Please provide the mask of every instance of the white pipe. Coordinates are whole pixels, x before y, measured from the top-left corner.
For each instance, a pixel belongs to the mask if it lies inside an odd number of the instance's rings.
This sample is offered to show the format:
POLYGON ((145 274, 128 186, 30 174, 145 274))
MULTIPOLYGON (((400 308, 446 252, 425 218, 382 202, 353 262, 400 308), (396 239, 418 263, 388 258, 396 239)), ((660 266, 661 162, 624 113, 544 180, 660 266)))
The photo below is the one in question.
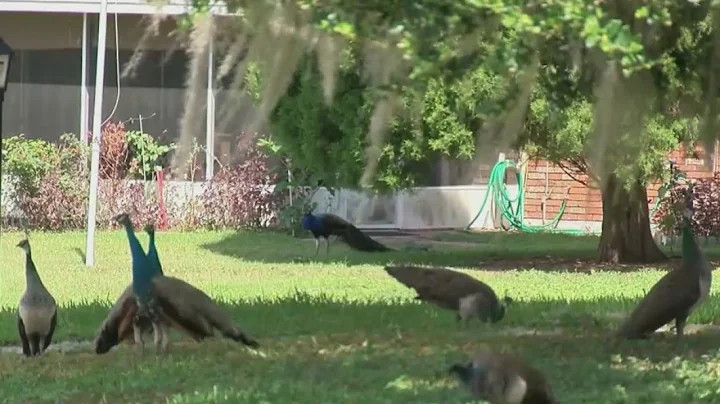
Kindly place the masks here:
POLYGON ((101 4, 99 17, 98 38, 96 73, 92 135, 92 149, 88 214, 87 231, 86 254, 86 266, 94 266, 94 241, 96 222, 97 198, 98 189, 101 131, 101 118, 103 97, 106 42, 107 20, 107 0, 101 0, 101 4))
POLYGON ((214 175, 214 167, 215 157, 214 153, 215 123, 215 102, 213 88, 213 70, 214 66, 213 45, 213 36, 211 33, 208 46, 208 66, 207 71, 208 75, 207 79, 206 122, 206 166, 205 181, 210 180, 214 175))
POLYGON ((87 13, 83 13, 82 43, 81 50, 81 77, 80 100, 80 139, 87 144, 88 141, 87 134, 88 130, 87 125, 88 109, 87 86, 87 13))

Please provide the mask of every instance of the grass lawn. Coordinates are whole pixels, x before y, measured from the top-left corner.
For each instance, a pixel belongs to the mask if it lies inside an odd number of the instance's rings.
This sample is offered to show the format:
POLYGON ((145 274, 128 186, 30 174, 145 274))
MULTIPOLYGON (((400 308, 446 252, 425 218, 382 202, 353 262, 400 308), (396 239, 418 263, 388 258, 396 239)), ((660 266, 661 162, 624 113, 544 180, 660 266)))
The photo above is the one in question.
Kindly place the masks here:
MULTIPOLYGON (((662 275, 663 269, 603 268, 582 262, 593 255, 597 238, 556 235, 489 234, 463 237, 464 243, 436 243, 428 252, 403 247, 403 240, 386 241, 402 251, 380 254, 354 253, 339 243, 332 243, 329 256, 313 257, 314 242, 273 234, 214 233, 157 233, 159 252, 166 273, 186 280, 224 302, 239 325, 263 345, 257 354, 229 341, 218 339, 198 345, 175 333, 171 354, 157 358, 150 348, 143 359, 125 345, 99 357, 87 345, 71 351, 69 343, 59 344, 42 358, 27 359, 15 353, 0 350, 0 403, 50 402, 83 403, 109 402, 172 403, 468 403, 469 395, 444 373, 450 364, 485 346, 516 353, 545 371, 561 403, 663 403, 720 402, 720 334, 709 327, 720 307, 719 282, 713 283, 713 296, 690 317, 689 324, 701 330, 678 344, 672 336, 660 335, 652 341, 620 342, 608 337, 642 294, 662 275), (486 326, 472 321, 468 330, 457 328, 453 313, 412 301, 413 293, 385 274, 381 267, 388 262, 408 262, 458 266, 491 285, 501 296, 507 294, 517 301, 500 323, 486 326)), ((31 234, 34 259, 43 281, 61 305, 55 342, 92 339, 115 297, 130 283, 130 257, 125 236, 121 231, 98 234, 96 268, 88 269, 82 263, 85 233, 31 234)), ((14 311, 24 287, 24 255, 15 245, 22 235, 4 232, 0 247, 0 345, 18 345, 14 311)), ((714 246, 707 251, 712 258, 720 255, 714 246)))

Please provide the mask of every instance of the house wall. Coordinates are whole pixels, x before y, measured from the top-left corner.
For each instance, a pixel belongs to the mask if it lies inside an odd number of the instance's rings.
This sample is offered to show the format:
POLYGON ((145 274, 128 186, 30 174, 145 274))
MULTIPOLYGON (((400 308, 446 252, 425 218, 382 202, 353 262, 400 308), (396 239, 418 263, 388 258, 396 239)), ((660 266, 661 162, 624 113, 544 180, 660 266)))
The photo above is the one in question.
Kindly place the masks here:
MULTIPOLYGON (((559 229, 577 229, 589 231, 597 231, 601 230, 602 214, 602 201, 600 191, 584 185, 574 180, 557 165, 543 160, 533 160, 528 163, 528 170, 525 182, 525 207, 524 212, 527 223, 535 225, 548 222, 554 219, 557 214, 566 195, 568 200, 565 212, 558 226, 559 229), (544 197, 546 206, 544 222, 542 208, 544 197)), ((672 153, 669 157, 675 159, 679 169, 685 172, 692 179, 710 178, 718 170, 716 160, 711 168, 705 167, 702 160, 687 157, 685 152, 682 148, 672 153)), ((649 207, 654 206, 661 183, 654 183, 648 189, 649 207)), ((587 176, 579 176, 580 180, 587 181, 587 176)), ((698 148, 698 152, 702 154, 702 149, 698 148)))
MULTIPOLYGON (((45 12, 68 13, 97 12, 100 2, 96 0, 2 0, 0 4, 0 12, 45 12)), ((113 0, 107 2, 107 13, 140 14, 148 14, 159 13, 172 15, 187 14, 191 9, 191 4, 186 0, 167 0, 159 1, 137 0, 113 0)), ((214 13, 223 15, 228 14, 224 2, 213 2, 211 9, 214 13)))
MULTIPOLYGON (((52 13, 1 12, 0 17, 0 35, 17 52, 10 71, 9 84, 4 103, 2 138, 24 133, 26 137, 56 141, 62 133, 80 133, 81 61, 83 14, 52 13)), ((150 37, 143 45, 142 58, 131 76, 121 77, 118 99, 118 59, 121 76, 141 40, 146 27, 152 17, 135 14, 117 15, 118 47, 115 38, 115 14, 108 14, 103 104, 102 118, 124 123, 127 130, 139 130, 142 115, 142 129, 164 143, 177 141, 180 131, 180 120, 184 111, 186 79, 189 60, 179 37, 173 33, 176 27, 174 19, 170 18, 162 22, 157 36, 150 37)), ((228 96, 228 83, 221 83, 221 87, 216 89, 215 154, 224 165, 234 156, 238 135, 242 132, 243 118, 253 114, 251 106, 234 114, 223 114, 228 96)), ((92 127, 97 39, 98 15, 88 14, 87 81, 87 97, 89 101, 88 127, 92 127)), ((205 145, 205 122, 206 96, 204 92, 198 98, 203 118, 195 137, 200 147, 205 145)), ((204 179, 205 154, 199 152, 196 179, 204 179)), ((207 86, 207 74, 203 74, 203 87, 207 86)), ((220 64, 221 58, 216 56, 216 64, 220 64)))

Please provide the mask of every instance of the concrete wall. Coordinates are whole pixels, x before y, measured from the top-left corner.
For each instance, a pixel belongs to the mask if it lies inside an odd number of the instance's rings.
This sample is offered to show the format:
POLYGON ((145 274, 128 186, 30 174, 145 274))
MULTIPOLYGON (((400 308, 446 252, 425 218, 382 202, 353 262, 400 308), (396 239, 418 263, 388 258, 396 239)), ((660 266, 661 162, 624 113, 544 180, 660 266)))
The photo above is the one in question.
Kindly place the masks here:
MULTIPOLYGON (((475 216, 480 208, 487 189, 487 185, 475 185, 471 186, 423 187, 388 195, 370 196, 349 190, 337 190, 334 196, 323 188, 314 195, 312 201, 317 204, 316 212, 327 212, 335 214, 362 228, 386 228, 410 230, 431 229, 458 229, 465 228, 475 216)), ((492 203, 487 203, 483 211, 471 228, 476 230, 493 228, 492 203)), ((512 198, 517 195, 517 185, 510 185, 507 190, 512 198)))

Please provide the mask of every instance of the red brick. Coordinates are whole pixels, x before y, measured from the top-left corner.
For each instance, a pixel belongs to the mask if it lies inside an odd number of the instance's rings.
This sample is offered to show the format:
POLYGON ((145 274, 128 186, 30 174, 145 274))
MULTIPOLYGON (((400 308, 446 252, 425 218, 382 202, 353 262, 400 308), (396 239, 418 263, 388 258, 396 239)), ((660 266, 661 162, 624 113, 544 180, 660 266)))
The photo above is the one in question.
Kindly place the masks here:
POLYGON ((541 172, 528 172, 527 179, 526 183, 534 182, 531 180, 544 180, 545 176, 545 174, 541 172))
MULTIPOLYGON (((525 184, 526 218, 541 218, 541 207, 544 199, 547 219, 556 215, 563 201, 567 200, 566 210, 562 220, 574 221, 579 220, 589 220, 598 221, 602 220, 602 203, 601 194, 598 189, 584 186, 573 179, 558 166, 552 163, 547 166, 545 160, 536 160, 528 162, 528 173, 525 184)), ((706 167, 702 161, 692 161, 691 156, 686 153, 683 147, 668 154, 668 157, 674 158, 678 164, 678 168, 687 173, 688 177, 695 179, 708 178, 713 176, 713 172, 706 167)), ((659 181, 648 186, 649 207, 653 206, 657 198, 657 191, 663 184, 659 181)), ((704 151, 699 147, 695 150, 702 156, 704 151)), ((587 176, 579 175, 580 180, 587 180, 587 176)))

